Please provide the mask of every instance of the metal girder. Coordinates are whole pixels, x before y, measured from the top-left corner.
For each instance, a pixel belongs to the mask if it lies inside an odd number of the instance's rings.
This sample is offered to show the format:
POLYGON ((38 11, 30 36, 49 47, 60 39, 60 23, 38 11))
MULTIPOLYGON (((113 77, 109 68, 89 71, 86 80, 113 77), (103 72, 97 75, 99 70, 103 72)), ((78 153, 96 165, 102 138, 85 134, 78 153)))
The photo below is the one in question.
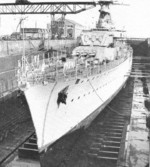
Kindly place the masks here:
POLYGON ((22 3, 24 4, 16 3, 1 3, 0 6, 0 14, 35 14, 76 14, 81 12, 95 7, 96 5, 96 3, 94 2, 39 2, 35 3, 22 3))

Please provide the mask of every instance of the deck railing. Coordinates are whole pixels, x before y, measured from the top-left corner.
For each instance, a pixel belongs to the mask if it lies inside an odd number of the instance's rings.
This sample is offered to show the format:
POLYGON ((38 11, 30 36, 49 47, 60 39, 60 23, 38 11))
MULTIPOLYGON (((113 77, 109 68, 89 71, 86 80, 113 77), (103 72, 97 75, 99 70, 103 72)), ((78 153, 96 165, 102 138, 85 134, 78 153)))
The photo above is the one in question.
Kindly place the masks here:
POLYGON ((120 58, 120 59, 112 61, 109 62, 104 64, 100 64, 90 65, 86 67, 85 64, 76 64, 75 68, 69 69, 68 68, 65 72, 63 68, 63 64, 55 63, 56 64, 52 63, 50 65, 50 61, 48 59, 42 60, 40 61, 38 65, 34 65, 34 68, 33 66, 33 62, 31 66, 31 64, 27 67, 28 69, 25 73, 25 75, 22 71, 22 69, 18 69, 18 76, 20 79, 20 81, 24 81, 30 83, 30 85, 38 84, 43 83, 43 84, 45 83, 59 81, 65 81, 72 80, 78 78, 84 78, 98 74, 109 70, 112 69, 122 63, 127 58, 120 58), (44 70, 42 70, 42 62, 45 66, 44 70))

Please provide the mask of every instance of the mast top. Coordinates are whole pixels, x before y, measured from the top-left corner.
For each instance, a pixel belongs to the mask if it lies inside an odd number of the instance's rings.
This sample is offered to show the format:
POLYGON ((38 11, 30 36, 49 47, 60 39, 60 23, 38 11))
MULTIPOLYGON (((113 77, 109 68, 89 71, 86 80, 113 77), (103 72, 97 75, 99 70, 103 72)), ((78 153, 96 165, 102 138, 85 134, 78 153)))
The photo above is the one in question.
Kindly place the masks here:
POLYGON ((112 29, 114 28, 111 17, 110 8, 109 9, 110 5, 128 5, 126 4, 122 4, 117 2, 119 1, 109 0, 99 0, 98 3, 100 6, 100 11, 99 9, 100 14, 98 22, 96 26, 96 28, 101 28, 112 29))

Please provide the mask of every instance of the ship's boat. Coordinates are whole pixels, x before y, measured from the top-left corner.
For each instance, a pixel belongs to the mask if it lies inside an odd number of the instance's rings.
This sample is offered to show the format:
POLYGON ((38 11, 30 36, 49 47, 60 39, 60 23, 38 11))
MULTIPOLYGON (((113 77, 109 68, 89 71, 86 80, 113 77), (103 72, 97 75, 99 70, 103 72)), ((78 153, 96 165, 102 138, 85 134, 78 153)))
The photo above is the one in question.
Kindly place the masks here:
POLYGON ((86 128, 117 94, 121 90, 128 78, 132 63, 132 49, 126 42, 124 34, 124 31, 117 30, 112 26, 110 14, 108 10, 109 3, 105 3, 105 1, 101 1, 102 5, 101 6, 99 21, 96 29, 88 30, 83 31, 81 35, 81 45, 74 49, 71 55, 64 56, 64 54, 51 55, 45 59, 40 60, 39 56, 34 56, 32 62, 28 63, 25 56, 21 57, 23 61, 19 62, 18 75, 18 82, 20 89, 24 91, 25 96, 30 109, 31 114, 37 137, 37 142, 40 153, 53 143, 66 134, 74 131, 82 127, 86 128))

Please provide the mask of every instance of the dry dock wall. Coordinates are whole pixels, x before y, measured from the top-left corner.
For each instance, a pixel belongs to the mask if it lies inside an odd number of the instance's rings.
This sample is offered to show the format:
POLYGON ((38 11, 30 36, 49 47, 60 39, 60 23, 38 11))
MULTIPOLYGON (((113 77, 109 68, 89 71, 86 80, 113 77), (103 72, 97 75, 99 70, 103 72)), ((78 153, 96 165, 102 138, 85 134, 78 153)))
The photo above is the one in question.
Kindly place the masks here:
MULTIPOLYGON (((19 60, 20 59, 23 52, 23 41, 0 41, 0 72, 1 72, 13 69, 15 68, 17 64, 17 60, 19 60)), ((75 40, 51 40, 47 41, 47 39, 44 44, 44 47, 45 49, 52 48, 57 50, 67 48, 65 49, 69 49, 76 46, 77 45, 77 41, 75 40)), ((25 44, 25 51, 28 55, 28 53, 32 53, 33 51, 37 51, 39 48, 40 43, 41 45, 41 41, 39 40, 33 40, 27 41, 26 39, 25 44)))
MULTIPOLYGON (((19 42, 19 40, 17 41, 0 41, 0 57, 12 56, 15 55, 22 54, 23 50, 23 46, 25 46, 25 50, 28 51, 36 49, 38 49, 40 44, 41 44, 41 40, 25 40, 24 43, 21 39, 19 42)), ((62 49, 60 48, 68 47, 68 48, 77 43, 76 40, 45 40, 44 45, 46 49, 51 48, 51 47, 55 49, 62 49)))
MULTIPOLYGON (((23 52, 23 41, 0 41, 0 97, 2 97, 11 92, 15 90, 16 87, 17 89, 17 82, 16 78, 15 67, 17 67, 17 63, 19 59, 20 59, 23 52)), ((66 48, 69 49, 74 47, 77 45, 77 41, 75 40, 53 40, 47 41, 47 39, 44 43, 44 47, 45 49, 52 48, 57 50, 58 49, 66 48)), ((39 46, 41 43, 41 41, 39 40, 26 40, 25 43, 25 47, 26 53, 30 53, 33 51, 34 51, 38 50, 39 46)))
POLYGON ((131 46, 133 49, 133 56, 142 56, 146 57, 149 56, 149 46, 148 41, 146 38, 145 40, 143 39, 139 40, 141 39, 137 40, 133 40, 135 39, 131 40, 133 39, 129 40, 128 42, 131 46))

